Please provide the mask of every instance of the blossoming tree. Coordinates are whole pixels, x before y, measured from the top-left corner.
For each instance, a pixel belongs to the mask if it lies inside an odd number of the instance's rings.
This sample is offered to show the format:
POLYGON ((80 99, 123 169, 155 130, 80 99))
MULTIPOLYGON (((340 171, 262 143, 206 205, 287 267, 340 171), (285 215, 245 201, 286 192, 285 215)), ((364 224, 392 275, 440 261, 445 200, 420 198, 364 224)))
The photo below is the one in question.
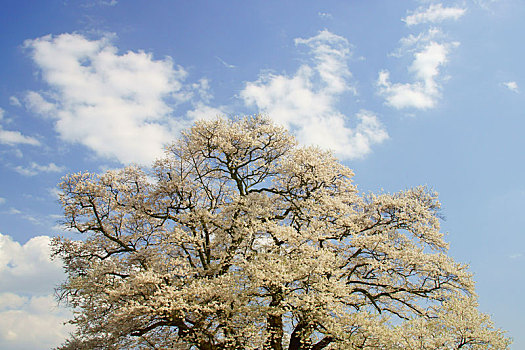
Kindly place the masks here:
POLYGON ((68 278, 58 289, 59 297, 74 309, 77 331, 60 349, 298 349, 506 349, 509 341, 500 330, 494 328, 488 317, 477 311, 472 278, 465 265, 458 264, 446 255, 447 247, 439 230, 439 204, 435 193, 420 187, 393 194, 360 194, 352 181, 353 172, 338 162, 330 153, 311 147, 299 147, 288 132, 261 116, 232 120, 199 121, 167 149, 165 158, 158 160, 149 171, 133 166, 99 175, 87 173, 69 174, 61 184, 61 198, 67 225, 82 234, 80 241, 57 237, 53 243, 55 254, 63 260, 68 278))

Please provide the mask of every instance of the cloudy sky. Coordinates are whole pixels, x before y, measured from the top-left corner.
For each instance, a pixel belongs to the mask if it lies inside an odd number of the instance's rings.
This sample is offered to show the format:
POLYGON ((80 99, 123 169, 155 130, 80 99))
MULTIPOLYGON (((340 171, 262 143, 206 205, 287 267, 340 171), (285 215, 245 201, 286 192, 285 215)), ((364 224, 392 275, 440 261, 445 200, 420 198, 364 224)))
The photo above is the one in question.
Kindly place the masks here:
POLYGON ((196 119, 263 112, 292 131, 300 142, 332 149, 343 162, 356 171, 355 181, 362 191, 397 191, 425 183, 440 193, 445 219, 442 224, 455 259, 470 265, 475 277, 482 311, 491 314, 497 325, 509 331, 515 342, 513 349, 525 349, 525 307, 521 299, 525 284, 525 216, 521 207, 525 201, 525 75, 524 62, 525 2, 517 0, 411 1, 195 1, 73 0, 21 1, 5 0, 0 17, 0 349, 45 349, 60 343, 69 330, 61 324, 69 317, 68 311, 56 306, 52 295, 54 286, 63 278, 59 262, 48 260, 50 237, 62 233, 56 185, 64 174, 85 170, 99 172, 133 163, 147 165, 162 153, 162 147, 196 119))

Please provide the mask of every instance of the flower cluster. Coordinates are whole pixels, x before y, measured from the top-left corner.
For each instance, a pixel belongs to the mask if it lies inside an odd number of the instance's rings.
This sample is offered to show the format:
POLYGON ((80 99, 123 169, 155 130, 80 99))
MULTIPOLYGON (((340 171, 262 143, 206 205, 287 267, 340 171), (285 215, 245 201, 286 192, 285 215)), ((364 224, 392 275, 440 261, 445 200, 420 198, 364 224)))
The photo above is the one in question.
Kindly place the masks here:
POLYGON ((466 266, 455 262, 446 255, 447 247, 439 230, 439 204, 436 194, 422 187, 391 194, 361 194, 352 182, 352 171, 339 163, 330 153, 311 147, 299 147, 287 131, 260 115, 234 120, 199 121, 175 143, 167 147, 165 157, 158 160, 150 170, 131 167, 101 175, 83 173, 68 175, 61 184, 61 198, 67 224, 82 235, 81 240, 57 239, 53 242, 55 254, 63 259, 69 277, 59 290, 61 298, 74 308, 77 331, 60 349, 124 348, 203 349, 316 349, 506 349, 509 342, 502 332, 494 328, 487 316, 477 313, 472 278, 466 266))

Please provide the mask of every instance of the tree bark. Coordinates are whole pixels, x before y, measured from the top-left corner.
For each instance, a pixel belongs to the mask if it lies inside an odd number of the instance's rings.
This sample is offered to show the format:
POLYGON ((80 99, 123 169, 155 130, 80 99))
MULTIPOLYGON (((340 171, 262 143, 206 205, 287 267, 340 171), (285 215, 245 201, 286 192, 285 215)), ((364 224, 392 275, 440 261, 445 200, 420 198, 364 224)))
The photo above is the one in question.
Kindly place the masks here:
MULTIPOLYGON (((283 350, 282 342, 283 334, 283 322, 281 314, 270 314, 267 318, 267 325, 268 337, 264 349, 271 350, 283 350)), ((282 291, 280 288, 272 296, 272 300, 269 305, 270 307, 274 307, 279 305, 283 298, 282 295, 282 291)))

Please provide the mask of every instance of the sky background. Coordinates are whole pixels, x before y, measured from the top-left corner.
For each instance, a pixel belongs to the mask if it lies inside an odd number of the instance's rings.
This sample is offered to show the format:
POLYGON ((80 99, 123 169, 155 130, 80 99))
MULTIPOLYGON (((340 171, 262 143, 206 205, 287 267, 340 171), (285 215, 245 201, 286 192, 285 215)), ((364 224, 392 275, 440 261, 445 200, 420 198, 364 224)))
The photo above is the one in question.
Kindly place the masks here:
POLYGON ((302 144, 313 144, 332 149, 344 164, 355 170, 355 181, 361 191, 397 191, 424 184, 439 192, 445 219, 442 223, 454 259, 472 266, 481 308, 515 340, 512 349, 525 349, 525 307, 522 300, 525 287, 525 217, 522 206, 525 201, 525 116, 525 44, 525 2, 516 0, 436 1, 188 1, 84 0, 38 1, 2 0, 0 22, 0 349, 45 349, 60 344, 70 329, 61 325, 69 316, 68 311, 56 306, 52 289, 63 277, 59 261, 49 261, 49 239, 64 232, 59 224, 61 213, 55 186, 65 174, 81 171, 101 172, 133 163, 147 165, 162 154, 163 145, 177 138, 178 133, 197 119, 263 113, 290 129, 302 144))

